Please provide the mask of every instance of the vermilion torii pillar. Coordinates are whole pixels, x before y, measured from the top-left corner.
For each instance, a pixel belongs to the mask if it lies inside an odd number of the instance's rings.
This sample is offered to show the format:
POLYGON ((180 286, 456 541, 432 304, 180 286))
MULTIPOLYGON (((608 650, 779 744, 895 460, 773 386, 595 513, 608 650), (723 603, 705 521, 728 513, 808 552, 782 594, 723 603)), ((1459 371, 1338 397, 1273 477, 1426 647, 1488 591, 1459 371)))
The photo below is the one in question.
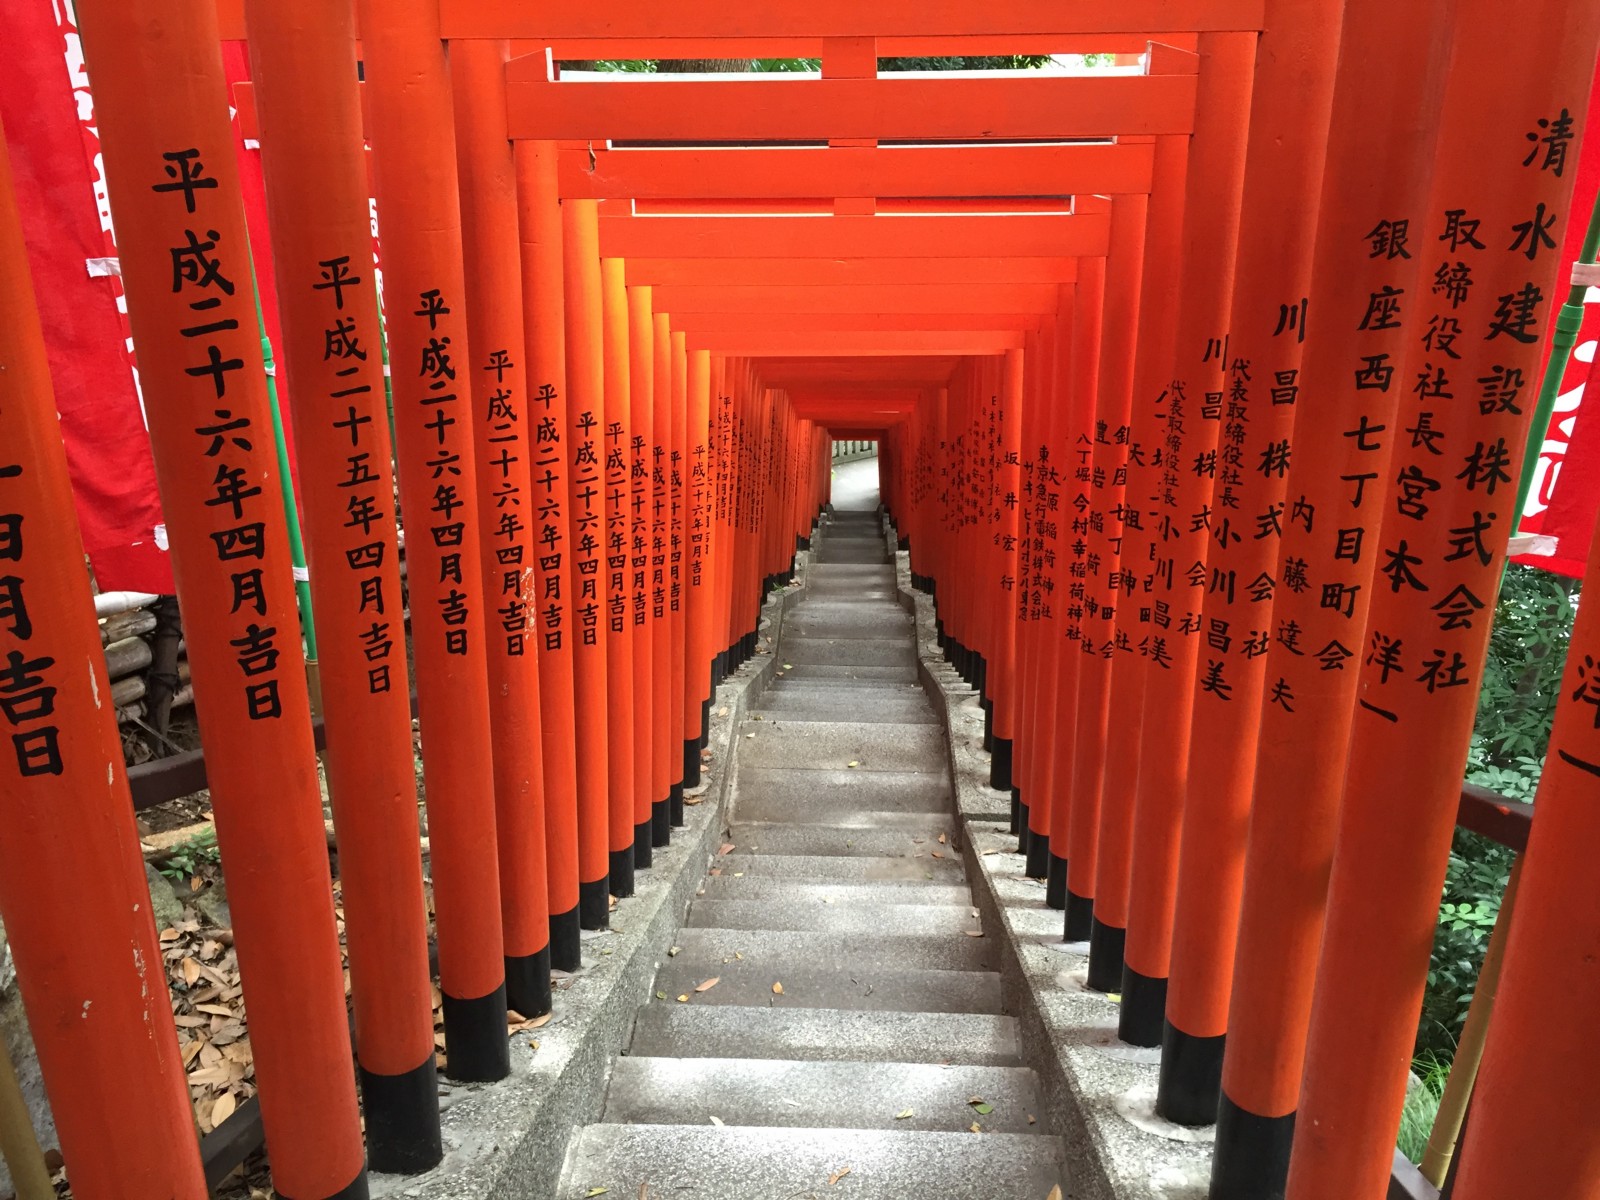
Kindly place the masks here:
POLYGON ((1180 1125, 1211 1124, 1216 1120, 1261 702, 1264 666, 1270 642, 1278 542, 1285 519, 1285 492, 1311 270, 1311 255, 1338 44, 1340 4, 1334 0, 1273 3, 1257 50, 1225 367, 1205 560, 1209 578, 1200 607, 1202 645, 1193 696, 1174 912, 1173 946, 1157 1112, 1180 1125))
POLYGON ((484 367, 469 341, 450 81, 435 8, 421 0, 359 0, 368 123, 379 213, 401 502, 407 521, 406 553, 430 840, 448 1075, 461 1080, 495 1080, 509 1072, 504 959, 486 659, 489 606, 481 564, 472 377, 484 367))
MULTIPOLYGON (((1574 139, 1581 136, 1600 33, 1600 7, 1549 0, 1523 5, 1514 24, 1489 0, 1459 4, 1440 107, 1441 122, 1428 203, 1416 229, 1425 284, 1411 297, 1373 293, 1361 315, 1341 317, 1369 325, 1411 320, 1398 378, 1408 383, 1395 421, 1392 476, 1366 481, 1381 507, 1353 514, 1341 551, 1375 556, 1374 597, 1359 662, 1360 683, 1316 986, 1288 1194, 1294 1200, 1358 1196, 1381 1192, 1388 1175, 1459 795, 1457 779, 1468 748, 1515 493, 1533 380, 1549 323, 1573 176, 1539 138, 1568 115, 1574 139), (1448 355, 1438 344, 1441 329, 1454 338, 1448 355)), ((1357 441, 1380 431, 1360 426, 1344 431, 1357 441)))
POLYGON ((188 617, 185 631, 198 710, 205 712, 204 743, 219 845, 231 873, 229 889, 265 1129, 274 1146, 274 1189, 296 1200, 366 1197, 367 1191, 308 697, 251 278, 251 267, 214 13, 207 0, 181 4, 93 3, 78 11, 87 65, 94 75, 109 200, 126 232, 120 259, 178 593, 188 617))
POLYGON ((566 516, 571 510, 568 481, 571 464, 566 450, 569 424, 566 375, 562 219, 556 184, 556 146, 546 142, 517 142, 513 147, 517 175, 523 294, 524 351, 528 357, 528 425, 532 537, 538 558, 538 648, 546 833, 546 863, 551 929, 551 966, 572 972, 581 966, 579 906, 579 828, 573 669, 575 632, 572 557, 576 536, 566 516))
POLYGON ((632 638, 634 780, 633 785, 635 867, 651 867, 655 842, 654 683, 654 623, 650 617, 648 602, 650 463, 655 427, 655 322, 649 285, 626 288, 631 423, 624 456, 629 470, 626 491, 626 608, 623 616, 632 638))
POLYGON ((415 773, 391 445, 356 70, 353 11, 314 3, 257 3, 247 6, 273 259, 284 338, 280 356, 294 410, 299 482, 321 660, 321 694, 328 741, 326 767, 338 838, 358 1056, 371 1164, 377 1170, 410 1173, 431 1168, 441 1156, 424 882, 418 843, 415 773))
POLYGON ((1294 387, 1294 452, 1285 499, 1257 754, 1212 1184, 1215 1199, 1267 1200, 1283 1195, 1294 1131, 1315 967, 1358 677, 1348 660, 1360 647, 1377 559, 1374 554, 1338 557, 1339 531, 1358 510, 1350 480, 1369 475, 1368 486, 1392 478, 1390 436, 1345 437, 1350 430, 1394 430, 1397 400, 1407 386, 1398 364, 1410 340, 1427 332, 1413 312, 1358 328, 1371 296, 1391 291, 1415 296, 1426 239, 1422 210, 1427 184, 1421 173, 1374 170, 1375 162, 1424 162, 1431 155, 1438 116, 1437 94, 1448 35, 1441 10, 1422 5, 1400 14, 1382 0, 1346 0, 1341 41, 1345 51, 1336 74, 1299 374, 1280 386, 1294 387))
POLYGON ((0 129, 0 306, 9 318, 0 325, 0 526, 0 822, 10 833, 0 840, 0 905, 64 1157, 77 1195, 87 1200, 202 1200, 207 1194, 180 1053, 172 1025, 115 718, 83 562, 65 456, 5 140, 0 129), (53 889, 75 875, 94 881, 70 907, 60 904, 53 889))
POLYGON ((1250 96, 1254 35, 1232 33, 1203 35, 1195 133, 1190 152, 1181 272, 1185 282, 1176 308, 1175 375, 1166 389, 1164 459, 1149 517, 1154 548, 1149 623, 1143 627, 1150 663, 1142 715, 1146 730, 1135 814, 1120 1035, 1135 1045, 1154 1045, 1162 1042, 1180 818, 1186 784, 1191 701, 1201 641, 1197 624, 1201 599, 1211 582, 1204 562, 1208 543, 1231 513, 1208 519, 1212 480, 1203 467, 1220 435, 1222 380, 1250 96))
POLYGON ((527 1018, 551 1012, 549 897, 546 876, 545 781, 536 607, 539 585, 530 464, 535 446, 530 417, 538 402, 530 392, 525 345, 521 262, 507 250, 520 240, 516 168, 504 125, 505 43, 485 40, 458 43, 451 55, 469 337, 473 352, 470 377, 486 619, 485 634, 508 1006, 527 1018))

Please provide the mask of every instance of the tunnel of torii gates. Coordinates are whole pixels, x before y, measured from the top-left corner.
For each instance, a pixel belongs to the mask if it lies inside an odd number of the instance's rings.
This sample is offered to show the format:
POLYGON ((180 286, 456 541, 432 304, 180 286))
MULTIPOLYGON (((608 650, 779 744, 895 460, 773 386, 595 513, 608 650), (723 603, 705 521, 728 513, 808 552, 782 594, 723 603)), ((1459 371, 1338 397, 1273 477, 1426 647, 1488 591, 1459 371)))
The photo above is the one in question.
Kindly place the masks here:
MULTIPOLYGON (((548 1011, 550 980, 669 837, 697 775, 712 685, 752 653, 763 592, 787 576, 828 493, 829 438, 878 438, 883 498, 953 661, 983 690, 997 787, 1012 790, 1019 839, 1073 940, 1089 938, 1091 987, 1120 993, 1122 1038, 1163 1048, 1159 1110, 1177 1123, 1219 1123, 1212 1196, 1371 1200, 1384 1194, 1544 338, 1566 283, 1558 258, 1600 32, 1600 7, 1585 0, 1395 4, 1390 0, 990 0, 986 3, 430 0, 78 0, 124 282, 203 731, 276 1190, 293 1200, 366 1196, 366 1169, 419 1172, 440 1158, 426 916, 416 830, 408 692, 420 709, 449 1076, 490 1081, 508 1072, 504 1010, 548 1011), (353 1072, 301 644, 228 105, 259 136, 304 518, 359 1051, 353 1072), (816 55, 821 77, 558 79, 557 59, 816 55), (1118 55, 1113 71, 877 76, 878 55, 1095 51, 1118 55), (247 39, 254 85, 227 94, 220 41, 247 39), (380 328, 368 196, 379 213, 385 326, 380 328), (399 546, 404 544, 415 669, 407 680, 399 546)), ((0 209, 0 900, 76 1196, 191 1200, 206 1193, 159 961, 34 302, 8 164, 0 209), (64 907, 52 880, 92 880, 64 907)), ((1600 812, 1600 608, 1580 610, 1492 1030, 1453 1193, 1460 1200, 1598 1195, 1600 812)))

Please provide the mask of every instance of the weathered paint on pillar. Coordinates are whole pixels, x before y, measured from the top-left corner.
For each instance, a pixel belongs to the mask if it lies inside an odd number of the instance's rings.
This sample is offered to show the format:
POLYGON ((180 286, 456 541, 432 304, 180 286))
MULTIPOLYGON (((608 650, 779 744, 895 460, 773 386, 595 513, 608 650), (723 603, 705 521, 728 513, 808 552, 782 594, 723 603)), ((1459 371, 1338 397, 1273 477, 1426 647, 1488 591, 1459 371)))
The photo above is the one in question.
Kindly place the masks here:
POLYGON ((66 1020, 36 1019, 32 1031, 60 1143, 76 1195, 86 1200, 202 1200, 207 1194, 179 1048, 175 1037, 113 707, 73 505, 65 454, 5 140, 0 129, 0 306, 9 318, 0 324, 0 528, 0 907, 24 1002, 32 1014, 66 1014, 66 1020), (64 906, 58 896, 60 880, 76 877, 95 881, 64 906))
POLYGON ((376 1170, 410 1173, 429 1169, 442 1157, 423 875, 418 842, 415 771, 394 491, 393 452, 387 416, 352 12, 311 2, 253 3, 246 6, 282 338, 280 358, 292 407, 311 584, 321 636, 321 703, 327 731, 326 770, 340 852, 340 871, 369 1159, 376 1170))

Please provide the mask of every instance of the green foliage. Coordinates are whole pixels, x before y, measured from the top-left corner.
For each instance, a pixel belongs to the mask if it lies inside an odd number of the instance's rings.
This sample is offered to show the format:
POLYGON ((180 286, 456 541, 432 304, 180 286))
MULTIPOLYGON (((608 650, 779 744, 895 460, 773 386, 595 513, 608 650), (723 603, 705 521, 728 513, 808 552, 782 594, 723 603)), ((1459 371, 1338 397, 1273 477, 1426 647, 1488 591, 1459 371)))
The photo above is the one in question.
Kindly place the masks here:
MULTIPOLYGON (((1467 780, 1518 801, 1531 802, 1537 789, 1564 670, 1577 590, 1574 583, 1531 567, 1509 566, 1496 608, 1474 734, 1466 769, 1467 780)), ((1474 834, 1458 831, 1452 848, 1417 1041, 1418 1051, 1448 1062, 1468 1010, 1487 943, 1496 920, 1514 857, 1509 850, 1474 834)))
POLYGON ((657 60, 597 60, 587 64, 570 64, 576 69, 584 69, 605 72, 634 73, 655 73, 657 69, 657 60))
POLYGON ((755 59, 753 68, 756 72, 767 73, 787 73, 818 72, 821 68, 821 60, 816 58, 768 58, 770 59, 755 59))
POLYGON ((220 861, 220 853, 217 846, 215 829, 213 825, 194 837, 176 845, 168 851, 165 860, 158 868, 162 875, 173 880, 182 880, 194 876, 206 865, 214 865, 220 861))
POLYGON ((1426 1051, 1413 1062, 1413 1069, 1420 1081, 1407 1095, 1401 1118, 1397 1147, 1414 1164, 1420 1163, 1435 1120, 1450 1070, 1450 1059, 1426 1051))
POLYGON ((1016 69, 1037 69, 1050 61, 1049 55, 1011 55, 1007 56, 921 56, 880 58, 878 62, 879 72, 948 71, 962 71, 1016 69))

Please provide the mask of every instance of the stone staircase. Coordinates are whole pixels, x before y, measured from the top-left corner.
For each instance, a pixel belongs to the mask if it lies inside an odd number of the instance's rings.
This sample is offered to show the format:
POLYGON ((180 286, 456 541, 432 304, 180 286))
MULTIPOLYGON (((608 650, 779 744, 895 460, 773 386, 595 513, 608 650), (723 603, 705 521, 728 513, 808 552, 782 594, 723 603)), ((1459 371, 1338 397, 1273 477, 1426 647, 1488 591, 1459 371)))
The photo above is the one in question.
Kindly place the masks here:
POLYGON ((996 948, 982 936, 960 859, 944 733, 917 680, 913 620, 896 602, 895 576, 876 512, 836 512, 823 521, 804 594, 785 615, 775 679, 742 727, 727 853, 717 857, 637 1018, 628 1050, 613 1065, 601 1123, 586 1127, 573 1139, 558 1197, 567 1200, 604 1194, 624 1200, 859 1198, 872 1200, 1044 1200, 1065 1179, 1060 1141, 1047 1131, 1036 1076, 1020 1062, 1015 1020, 1003 1014, 996 948))

